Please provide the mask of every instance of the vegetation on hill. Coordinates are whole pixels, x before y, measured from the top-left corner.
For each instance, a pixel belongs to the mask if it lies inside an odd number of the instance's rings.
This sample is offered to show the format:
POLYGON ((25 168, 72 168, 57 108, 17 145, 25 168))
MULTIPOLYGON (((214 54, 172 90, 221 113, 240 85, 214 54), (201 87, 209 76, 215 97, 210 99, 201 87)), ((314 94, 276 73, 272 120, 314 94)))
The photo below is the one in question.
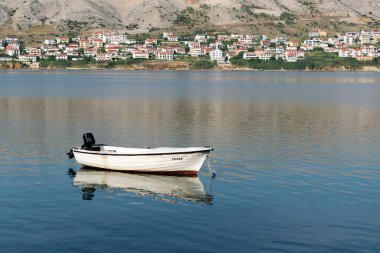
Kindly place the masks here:
POLYGON ((96 62, 95 59, 86 57, 82 60, 73 61, 69 61, 63 60, 57 61, 53 58, 47 59, 42 59, 39 61, 40 65, 40 68, 47 69, 45 68, 51 69, 55 69, 76 68, 100 68, 111 69, 121 67, 129 66, 135 64, 139 64, 145 61, 144 59, 138 59, 128 58, 125 60, 110 61, 100 62, 96 62))
POLYGON ((339 57, 337 53, 327 53, 322 50, 314 50, 306 53, 304 60, 299 60, 296 62, 287 62, 282 59, 275 60, 274 58, 270 59, 269 61, 265 61, 257 59, 252 59, 248 60, 242 58, 242 54, 232 58, 231 63, 236 66, 244 67, 248 67, 253 69, 266 70, 307 70, 305 69, 314 70, 337 70, 341 69, 352 70, 359 70, 366 66, 375 66, 380 67, 380 62, 378 58, 376 58, 372 61, 359 61, 354 58, 345 58, 339 57))
POLYGON ((191 66, 192 69, 211 69, 215 67, 217 65, 216 62, 213 62, 208 60, 202 59, 203 60, 198 60, 193 62, 191 66))

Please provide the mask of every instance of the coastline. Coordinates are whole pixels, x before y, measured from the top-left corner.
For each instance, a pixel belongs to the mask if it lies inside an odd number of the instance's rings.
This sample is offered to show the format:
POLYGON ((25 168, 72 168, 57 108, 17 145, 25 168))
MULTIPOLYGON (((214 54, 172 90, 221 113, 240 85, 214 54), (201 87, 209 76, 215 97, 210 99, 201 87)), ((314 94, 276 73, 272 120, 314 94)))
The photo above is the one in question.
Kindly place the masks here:
POLYGON ((16 63, 12 65, 7 64, 6 66, 0 66, 0 70, 10 70, 8 71, 17 70, 23 70, 44 71, 49 70, 53 71, 58 70, 86 70, 109 71, 231 71, 272 72, 343 72, 371 72, 375 73, 380 72, 380 67, 374 66, 364 66, 359 69, 353 69, 341 67, 332 68, 312 69, 275 69, 271 70, 267 69, 255 69, 247 67, 236 66, 232 65, 218 65, 212 68, 203 69, 197 68, 192 68, 188 62, 155 62, 146 62, 143 64, 139 64, 121 65, 110 68, 103 66, 90 65, 83 66, 61 67, 57 66, 51 67, 41 67, 37 69, 32 69, 20 63, 16 63))

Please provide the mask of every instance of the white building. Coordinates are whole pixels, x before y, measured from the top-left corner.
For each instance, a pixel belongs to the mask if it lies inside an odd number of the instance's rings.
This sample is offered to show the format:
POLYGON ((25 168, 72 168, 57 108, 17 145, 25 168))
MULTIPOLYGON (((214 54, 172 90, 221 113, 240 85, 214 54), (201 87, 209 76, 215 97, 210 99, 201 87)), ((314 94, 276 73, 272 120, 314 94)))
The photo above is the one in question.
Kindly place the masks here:
POLYGON ((111 35, 110 38, 110 42, 113 43, 115 42, 120 43, 127 44, 128 39, 127 35, 119 34, 113 34, 115 35, 111 35))
POLYGON ((177 36, 168 36, 167 38, 169 42, 178 42, 178 40, 179 40, 177 36))
POLYGON ((18 58, 19 61, 22 62, 36 62, 37 58, 36 56, 32 55, 19 55, 18 58))
POLYGON ((343 36, 343 42, 347 45, 353 45, 355 41, 355 37, 352 35, 345 35, 347 36, 343 36))
POLYGON ((44 42, 45 45, 55 45, 56 44, 56 40, 54 39, 45 39, 44 42))
POLYGON ((165 32, 164 31, 163 36, 164 39, 170 37, 168 36, 173 36, 173 33, 171 32, 165 32))
POLYGON ((309 33, 309 37, 312 38, 319 37, 320 36, 319 31, 312 31, 310 32, 309 33))
POLYGON ((65 51, 70 55, 71 54, 77 53, 77 52, 79 49, 79 45, 74 43, 72 44, 70 44, 67 46, 65 51))
POLYGON ((61 43, 56 46, 61 50, 64 50, 66 46, 65 44, 61 43))
POLYGON ((359 37, 359 33, 355 32, 346 32, 346 34, 344 35, 349 36, 353 36, 354 38, 355 39, 359 37))
MULTIPOLYGON (((283 54, 285 52, 285 48, 281 46, 277 46, 279 47, 276 47, 276 51, 275 52, 279 54, 283 54)), ((290 50, 289 47, 286 49, 290 50)))
POLYGON ((134 59, 149 59, 149 54, 150 53, 139 50, 135 50, 132 52, 133 58, 134 59))
POLYGON ((189 54, 194 57, 198 57, 202 55, 203 55, 203 51, 202 48, 198 47, 194 47, 190 48, 189 54))
POLYGON ((169 61, 173 61, 174 59, 174 53, 172 52, 157 52, 156 57, 156 59, 161 60, 169 61))
POLYGON ((320 46, 323 42, 323 41, 319 39, 314 38, 310 40, 304 40, 304 43, 303 44, 310 46, 314 47, 313 48, 317 47, 321 47, 320 46))
POLYGON ((14 59, 11 57, 0 57, 0 62, 4 62, 11 61, 14 59))
POLYGON ((286 37, 282 36, 278 36, 280 37, 276 37, 275 42, 278 44, 282 44, 280 43, 286 44, 287 42, 287 41, 286 37))
POLYGON ((370 31, 362 30, 360 33, 361 36, 370 36, 371 34, 371 32, 370 31))
POLYGON ((234 39, 238 39, 246 37, 245 36, 241 34, 231 34, 231 38, 234 39))
POLYGON ((55 58, 57 61, 62 60, 68 60, 68 58, 67 54, 57 54, 55 57, 55 58))
POLYGON ((351 53, 350 50, 346 48, 343 48, 338 51, 339 57, 351 57, 351 53))
POLYGON ((214 50, 210 52, 209 53, 211 62, 212 61, 223 61, 223 51, 219 49, 216 49, 214 50))
POLYGON ((112 55, 107 53, 98 53, 96 56, 96 61, 111 61, 112 59, 112 55))
POLYGON ((198 34, 196 35, 194 40, 198 42, 206 42, 207 40, 207 36, 204 34, 198 34))
POLYGON ((211 43, 208 45, 214 49, 219 49, 223 48, 223 43, 220 41, 216 41, 213 43, 211 43))
POLYGON ((355 57, 353 58, 363 56, 363 53, 361 49, 350 49, 350 53, 351 57, 355 57))
POLYGON ((361 44, 370 44, 371 42, 371 36, 369 36, 361 35, 359 39, 361 44))
POLYGON ((244 52, 243 57, 245 59, 258 59, 266 61, 271 59, 273 55, 275 55, 276 54, 270 52, 266 52, 262 50, 258 50, 254 52, 244 52))
POLYGON ((238 42, 249 44, 252 44, 253 42, 251 38, 240 38, 239 37, 238 42))
POLYGON ((45 49, 45 54, 48 56, 55 56, 60 53, 60 51, 58 47, 56 46, 47 46, 45 49))
POLYGON ((305 51, 308 51, 313 50, 313 46, 312 45, 303 44, 300 46, 300 50, 301 49, 305 51))
POLYGON ((125 43, 128 45, 132 45, 136 44, 136 40, 134 39, 127 39, 125 43))
POLYGON ((297 59, 304 59, 305 57, 305 52, 302 50, 298 50, 297 53, 297 59))
POLYGON ((380 30, 373 30, 370 32, 371 36, 380 36, 380 30))
POLYGON ((20 54, 20 50, 19 47, 12 46, 8 46, 4 49, 6 49, 6 54, 10 56, 18 55, 20 54))
POLYGON ((287 50, 291 50, 296 51, 298 48, 295 46, 290 46, 286 47, 287 50))
POLYGON ((18 38, 16 37, 6 37, 5 40, 6 42, 10 43, 14 42, 18 42, 18 38))
POLYGON ((375 53, 376 52, 376 48, 373 46, 369 46, 367 47, 363 47, 361 50, 363 54, 367 55, 371 55, 375 53))
POLYGON ((98 50, 94 49, 90 48, 92 49, 85 49, 84 52, 84 56, 89 57, 95 57, 97 55, 97 51, 98 50))
POLYGON ((243 59, 257 59, 258 57, 256 53, 254 52, 244 52, 243 55, 243 59))
POLYGON ((40 48, 30 47, 32 48, 27 48, 26 51, 29 55, 32 55, 40 57, 41 55, 41 50, 40 48))
POLYGON ((258 59, 266 61, 271 59, 272 55, 271 53, 262 53, 258 55, 258 59))
POLYGON ((295 53, 287 53, 289 54, 285 54, 285 60, 288 62, 296 62, 297 60, 297 54, 295 53))
POLYGON ((67 37, 56 37, 56 42, 57 44, 62 43, 69 43, 69 38, 67 37))
POLYGON ((335 45, 335 44, 339 43, 339 38, 328 38, 327 43, 331 45, 335 45))

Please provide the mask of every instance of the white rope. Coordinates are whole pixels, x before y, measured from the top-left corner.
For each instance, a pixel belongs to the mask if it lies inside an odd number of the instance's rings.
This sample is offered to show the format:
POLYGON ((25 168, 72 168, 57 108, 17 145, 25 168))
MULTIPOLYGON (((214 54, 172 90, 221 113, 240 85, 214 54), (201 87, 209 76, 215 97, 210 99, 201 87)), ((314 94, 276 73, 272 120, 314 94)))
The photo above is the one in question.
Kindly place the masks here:
POLYGON ((211 176, 212 174, 212 177, 215 177, 216 175, 216 173, 212 171, 211 167, 212 163, 212 157, 211 153, 210 153, 207 158, 209 159, 207 159, 207 163, 209 170, 211 176), (211 163, 210 161, 211 159, 211 163))

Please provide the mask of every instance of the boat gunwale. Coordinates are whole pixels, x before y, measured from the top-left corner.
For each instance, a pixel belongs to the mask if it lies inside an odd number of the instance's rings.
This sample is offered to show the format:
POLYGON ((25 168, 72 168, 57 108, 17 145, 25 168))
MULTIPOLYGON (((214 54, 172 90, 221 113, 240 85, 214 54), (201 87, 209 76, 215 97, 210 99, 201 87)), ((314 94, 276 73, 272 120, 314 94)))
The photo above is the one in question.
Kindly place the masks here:
POLYGON ((122 153, 124 154, 118 153, 106 153, 103 151, 93 151, 89 150, 77 149, 74 148, 73 150, 74 154, 75 152, 84 154, 97 155, 117 156, 142 156, 161 155, 173 155, 184 154, 203 153, 209 153, 215 149, 212 148, 208 148, 203 150, 185 151, 180 152, 160 153, 156 153, 136 154, 132 154, 122 153))
POLYGON ((139 175, 143 176, 150 175, 162 176, 179 177, 198 177, 198 175, 199 171, 192 170, 188 170, 168 171, 152 171, 132 170, 122 170, 112 169, 101 167, 86 166, 82 166, 82 170, 83 169, 91 171, 108 172, 126 174, 139 175))

